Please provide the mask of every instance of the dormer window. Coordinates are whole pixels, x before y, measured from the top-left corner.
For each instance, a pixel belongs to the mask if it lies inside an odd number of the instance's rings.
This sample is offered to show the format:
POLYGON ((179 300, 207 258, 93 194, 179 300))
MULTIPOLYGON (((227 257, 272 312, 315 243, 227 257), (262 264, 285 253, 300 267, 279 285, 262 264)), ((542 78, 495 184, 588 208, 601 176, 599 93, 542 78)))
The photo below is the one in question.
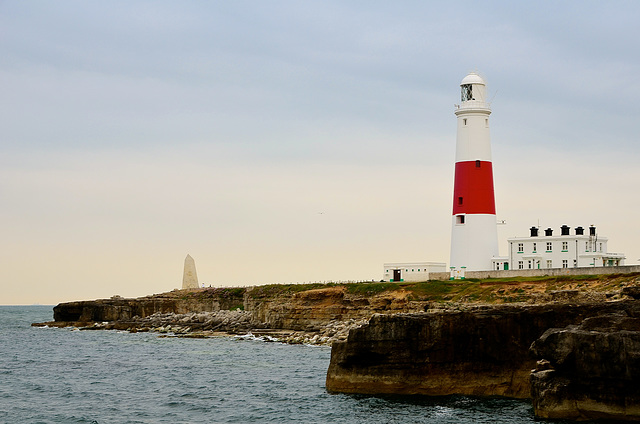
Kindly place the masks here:
POLYGON ((466 101, 473 100, 472 91, 472 85, 470 84, 465 84, 461 86, 461 99, 463 102, 466 101))

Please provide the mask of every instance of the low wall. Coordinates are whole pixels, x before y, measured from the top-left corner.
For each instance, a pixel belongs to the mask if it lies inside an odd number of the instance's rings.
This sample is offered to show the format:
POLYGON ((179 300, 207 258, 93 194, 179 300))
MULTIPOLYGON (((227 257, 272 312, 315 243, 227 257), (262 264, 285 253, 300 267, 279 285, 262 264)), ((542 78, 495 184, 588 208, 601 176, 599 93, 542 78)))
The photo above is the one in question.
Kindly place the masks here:
MULTIPOLYGON (((640 265, 630 265, 628 266, 596 267, 560 268, 538 269, 506 270, 478 271, 469 271, 465 272, 465 278, 480 278, 482 279, 489 278, 528 277, 545 276, 591 275, 612 274, 626 274, 640 272, 640 265)), ((429 273, 429 280, 446 280, 450 279, 450 272, 429 273)))

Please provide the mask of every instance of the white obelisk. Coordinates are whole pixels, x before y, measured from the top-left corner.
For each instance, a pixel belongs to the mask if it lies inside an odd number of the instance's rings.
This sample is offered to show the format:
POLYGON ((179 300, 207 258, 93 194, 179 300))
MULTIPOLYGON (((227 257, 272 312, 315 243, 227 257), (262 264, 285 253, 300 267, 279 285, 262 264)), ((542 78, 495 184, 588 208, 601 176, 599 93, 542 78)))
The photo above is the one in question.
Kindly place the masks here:
POLYGON ((182 289, 190 289, 199 288, 198 280, 196 271, 195 262, 193 258, 188 254, 185 259, 184 266, 182 289))

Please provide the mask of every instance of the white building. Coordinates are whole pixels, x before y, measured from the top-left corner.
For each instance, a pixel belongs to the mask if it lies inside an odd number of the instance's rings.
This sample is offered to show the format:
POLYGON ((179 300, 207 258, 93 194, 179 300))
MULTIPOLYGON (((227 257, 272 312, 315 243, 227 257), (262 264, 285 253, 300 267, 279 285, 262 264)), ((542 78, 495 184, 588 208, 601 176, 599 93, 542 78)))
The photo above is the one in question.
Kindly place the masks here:
POLYGON ((608 238, 597 235, 595 226, 590 226, 586 235, 583 227, 576 227, 572 235, 570 226, 564 225, 560 229, 560 234, 553 235, 553 229, 547 228, 542 236, 537 227, 530 227, 530 237, 516 237, 508 239, 508 257, 496 257, 492 259, 493 269, 499 270, 508 269, 536 269, 614 266, 624 265, 625 256, 621 253, 611 253, 607 251, 608 238))
POLYGON ((435 272, 447 272, 446 263, 434 262, 412 262, 410 263, 385 263, 384 268, 383 281, 390 282, 420 282, 429 280, 429 274, 435 272))

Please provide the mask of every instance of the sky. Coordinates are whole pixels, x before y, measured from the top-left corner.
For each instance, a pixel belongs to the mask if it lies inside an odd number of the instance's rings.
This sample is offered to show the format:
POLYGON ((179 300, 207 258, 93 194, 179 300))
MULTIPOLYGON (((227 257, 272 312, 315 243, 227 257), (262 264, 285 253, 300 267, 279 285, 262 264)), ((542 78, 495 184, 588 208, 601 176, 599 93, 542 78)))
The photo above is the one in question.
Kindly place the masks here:
POLYGON ((217 287, 321 281, 380 280, 385 262, 449 261, 456 125, 453 105, 460 102, 460 80, 474 70, 486 79, 491 101, 491 130, 497 218, 508 222, 499 228, 500 252, 506 255, 507 237, 526 236, 531 225, 554 228, 596 225, 599 235, 609 238, 609 251, 626 253, 626 264, 640 263, 638 111, 640 94, 640 3, 635 1, 442 2, 418 1, 161 1, 0 1, 0 304, 48 304, 113 296, 136 297, 180 288, 185 255, 194 257, 200 282, 217 287))

